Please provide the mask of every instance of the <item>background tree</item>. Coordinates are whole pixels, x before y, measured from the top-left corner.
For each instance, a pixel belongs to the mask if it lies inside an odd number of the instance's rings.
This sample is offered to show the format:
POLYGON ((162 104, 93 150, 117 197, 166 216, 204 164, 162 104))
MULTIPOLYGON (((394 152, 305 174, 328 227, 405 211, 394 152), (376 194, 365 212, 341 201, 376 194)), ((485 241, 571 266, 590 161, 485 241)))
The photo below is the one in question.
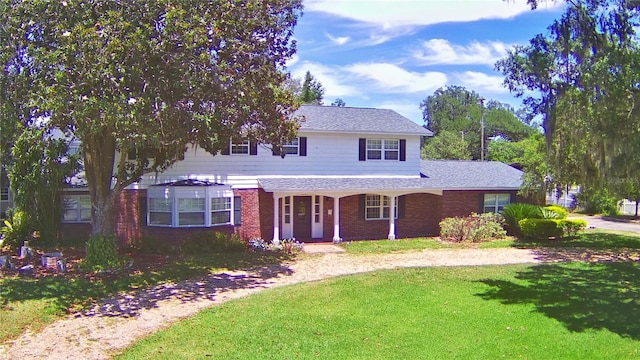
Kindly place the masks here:
POLYGON ((343 107, 347 105, 346 104, 341 98, 336 98, 331 104, 331 106, 343 107))
POLYGON ((290 117, 295 99, 280 86, 286 77, 281 70, 296 48, 291 36, 302 7, 300 0, 248 2, 238 0, 205 2, 151 0, 142 2, 52 2, 41 0, 18 2, 2 0, 0 4, 0 61, 0 84, 5 88, 26 89, 24 94, 3 92, 0 108, 13 107, 21 100, 28 104, 29 120, 46 118, 48 124, 80 140, 85 173, 92 202, 92 233, 113 234, 114 208, 119 192, 146 173, 163 170, 182 157, 188 144, 196 144, 213 155, 225 147, 231 139, 244 139, 277 144, 292 138, 297 130, 297 122, 290 117), (138 156, 134 162, 118 155, 134 151, 138 156))
POLYGON ((322 105, 323 103, 324 89, 321 83, 307 70, 302 85, 299 99, 302 104, 307 104, 322 105))
POLYGON ((458 135, 462 134, 470 152, 472 159, 481 159, 481 121, 484 116, 485 132, 485 153, 490 139, 495 138, 500 138, 511 141, 518 141, 536 132, 531 127, 521 122, 513 113, 513 109, 507 105, 492 100, 484 102, 482 97, 477 93, 460 86, 448 86, 437 90, 432 95, 427 97, 421 104, 425 126, 434 133, 434 138, 427 141, 427 143, 438 138, 443 131, 449 131, 458 135))
POLYGON ((549 154, 548 161, 554 171, 556 179, 564 183, 576 183, 587 187, 614 190, 617 183, 621 182, 620 174, 631 174, 632 167, 625 171, 619 167, 632 166, 633 162, 615 161, 619 156, 640 151, 639 143, 633 140, 640 136, 637 124, 640 119, 637 105, 640 101, 638 85, 640 81, 640 54, 635 34, 635 27, 638 23, 638 3, 625 1, 578 0, 569 2, 564 15, 549 26, 547 35, 540 34, 534 37, 527 46, 519 46, 509 52, 509 56, 496 64, 496 68, 505 75, 505 85, 518 96, 523 97, 530 116, 541 116, 549 154))
POLYGON ((462 134, 447 130, 442 130, 439 135, 425 140, 421 150, 421 155, 423 159, 439 159, 462 160, 471 160, 471 155, 468 144, 463 138, 462 134))

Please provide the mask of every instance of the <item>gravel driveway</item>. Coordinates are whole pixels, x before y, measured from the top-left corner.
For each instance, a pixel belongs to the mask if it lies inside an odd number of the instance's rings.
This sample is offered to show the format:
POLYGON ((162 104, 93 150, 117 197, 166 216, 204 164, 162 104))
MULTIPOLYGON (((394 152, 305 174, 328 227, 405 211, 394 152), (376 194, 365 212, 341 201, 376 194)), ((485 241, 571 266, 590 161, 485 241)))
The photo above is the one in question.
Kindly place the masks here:
POLYGON ((381 255, 355 256, 341 253, 323 252, 310 256, 306 259, 274 266, 257 268, 246 271, 228 272, 212 274, 205 278, 187 281, 176 284, 163 284, 147 290, 129 293, 103 301, 85 314, 72 316, 55 322, 38 333, 27 332, 11 344, 0 347, 0 359, 108 359, 114 354, 141 338, 153 333, 180 319, 190 316, 203 309, 230 300, 256 293, 267 288, 323 279, 336 276, 386 269, 413 267, 535 263, 548 260, 533 251, 512 248, 502 249, 427 250, 420 252, 381 255))

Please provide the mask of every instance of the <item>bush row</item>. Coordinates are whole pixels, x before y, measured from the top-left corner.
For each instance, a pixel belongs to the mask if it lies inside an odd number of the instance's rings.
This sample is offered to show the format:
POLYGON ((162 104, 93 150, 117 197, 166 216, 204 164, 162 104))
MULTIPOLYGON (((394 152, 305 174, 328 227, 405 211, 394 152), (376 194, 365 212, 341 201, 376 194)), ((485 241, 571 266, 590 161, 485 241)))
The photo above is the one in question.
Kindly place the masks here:
POLYGON ((577 232, 586 228, 587 224, 585 220, 581 219, 538 219, 531 218, 527 219, 519 220, 519 226, 522 236, 529 239, 538 239, 559 238, 567 235, 571 236, 575 236, 577 232))

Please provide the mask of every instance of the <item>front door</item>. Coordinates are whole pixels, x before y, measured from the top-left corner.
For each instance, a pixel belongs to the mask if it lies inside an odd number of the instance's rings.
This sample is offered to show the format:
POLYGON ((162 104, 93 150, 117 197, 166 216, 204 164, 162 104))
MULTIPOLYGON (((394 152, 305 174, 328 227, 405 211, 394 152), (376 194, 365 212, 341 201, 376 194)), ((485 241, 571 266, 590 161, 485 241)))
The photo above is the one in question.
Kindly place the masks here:
POLYGON ((311 239, 311 215, 312 211, 311 204, 311 196, 295 196, 293 199, 294 208, 293 206, 293 234, 296 239, 311 239))

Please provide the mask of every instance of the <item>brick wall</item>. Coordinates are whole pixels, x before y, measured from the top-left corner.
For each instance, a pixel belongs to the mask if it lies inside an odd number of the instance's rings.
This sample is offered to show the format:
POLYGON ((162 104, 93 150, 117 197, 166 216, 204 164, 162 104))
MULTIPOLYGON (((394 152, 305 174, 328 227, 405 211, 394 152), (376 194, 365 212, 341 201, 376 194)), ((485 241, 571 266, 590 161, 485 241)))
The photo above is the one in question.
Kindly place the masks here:
POLYGON ((442 218, 460 216, 458 217, 468 216, 473 212, 478 213, 482 211, 482 207, 484 194, 507 193, 511 194, 513 198, 517 191, 444 191, 442 198, 442 218))

